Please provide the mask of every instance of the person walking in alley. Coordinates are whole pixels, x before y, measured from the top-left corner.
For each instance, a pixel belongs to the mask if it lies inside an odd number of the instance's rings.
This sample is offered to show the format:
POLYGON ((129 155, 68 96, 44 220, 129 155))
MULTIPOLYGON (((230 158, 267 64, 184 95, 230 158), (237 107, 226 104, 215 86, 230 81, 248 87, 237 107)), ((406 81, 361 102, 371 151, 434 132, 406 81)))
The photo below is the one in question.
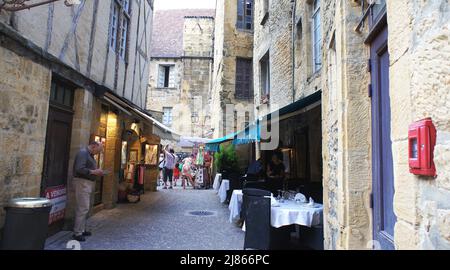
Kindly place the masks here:
POLYGON ((169 148, 168 144, 164 149, 165 161, 163 171, 163 176, 164 188, 162 189, 167 189, 167 188, 171 189, 173 188, 172 184, 173 178, 173 171, 175 167, 176 163, 176 157, 173 149, 169 149, 169 148), (169 182, 169 187, 167 187, 167 182, 169 182))
POLYGON ((86 222, 91 203, 91 195, 94 191, 95 187, 96 176, 102 176, 106 173, 102 170, 97 168, 96 162, 94 156, 101 153, 103 150, 103 145, 99 142, 92 142, 86 147, 81 149, 76 155, 73 167, 73 185, 75 193, 75 199, 76 203, 75 210, 75 219, 73 239, 80 241, 85 241, 85 236, 90 236, 91 232, 86 231, 86 222))

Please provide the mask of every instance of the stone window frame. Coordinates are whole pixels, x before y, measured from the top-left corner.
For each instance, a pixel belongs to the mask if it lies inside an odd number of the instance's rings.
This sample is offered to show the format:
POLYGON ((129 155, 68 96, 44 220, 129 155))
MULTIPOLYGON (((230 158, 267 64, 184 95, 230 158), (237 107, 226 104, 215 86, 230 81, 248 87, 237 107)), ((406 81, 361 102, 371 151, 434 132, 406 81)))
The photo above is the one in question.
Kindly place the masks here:
POLYGON ((322 31, 321 26, 322 28, 321 15, 321 5, 320 0, 314 0, 311 5, 312 6, 311 19, 311 24, 312 58, 312 68, 313 74, 320 71, 322 67, 321 55, 322 53, 322 31), (316 62, 318 60, 321 62, 316 62), (320 36, 320 38, 317 37, 320 36))

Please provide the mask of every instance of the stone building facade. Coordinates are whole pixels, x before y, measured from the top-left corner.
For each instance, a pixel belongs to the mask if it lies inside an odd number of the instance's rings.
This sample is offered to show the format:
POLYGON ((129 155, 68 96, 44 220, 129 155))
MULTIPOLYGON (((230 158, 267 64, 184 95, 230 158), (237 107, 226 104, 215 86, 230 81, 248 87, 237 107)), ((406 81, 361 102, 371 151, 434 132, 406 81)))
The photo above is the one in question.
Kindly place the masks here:
POLYGON ((322 179, 324 214, 323 237, 325 249, 448 249, 450 244, 449 231, 449 162, 448 87, 449 11, 448 2, 439 0, 422 2, 406 1, 376 1, 372 7, 367 18, 362 19, 365 10, 369 7, 369 1, 262 1, 255 1, 255 33, 254 64, 255 112, 259 117, 277 109, 276 102, 282 107, 293 104, 316 93, 320 93, 321 118, 315 123, 321 127, 322 179), (416 176, 409 172, 408 155, 408 128, 411 123, 431 116, 437 131, 437 140, 434 155, 437 177, 416 176), (264 71, 261 67, 267 54, 269 59, 270 96, 261 99, 264 71), (382 122, 375 117, 380 113, 387 113, 382 122), (379 156, 379 148, 387 153, 382 160, 379 156), (314 22, 315 14, 320 14, 320 24, 314 22), (380 166, 389 173, 380 176, 380 166), (384 140, 378 137, 378 132, 384 132, 384 140), (378 189, 384 184, 388 188, 382 192, 378 189), (385 216, 385 221, 379 219, 380 212, 385 216), (380 109, 377 104, 389 105, 380 109), (267 101, 269 108, 262 106, 267 101))
POLYGON ((211 121, 214 135, 214 139, 220 137, 243 128, 244 123, 252 121, 253 117, 253 101, 254 97, 252 83, 252 72, 251 65, 253 57, 253 34, 254 28, 253 17, 254 5, 253 0, 243 0, 235 1, 217 0, 216 7, 214 39, 214 73, 212 77, 211 110, 211 121), (246 81, 250 85, 242 85, 237 87, 237 81, 246 81), (236 112, 247 112, 247 115, 238 116, 236 112), (240 72, 235 71, 241 67, 246 72, 240 72), (248 21, 243 25, 244 18, 248 18, 248 21), (237 121, 237 117, 245 119, 237 121), (251 25, 248 23, 251 19, 251 25), (243 78, 239 78, 242 74, 243 78))
MULTIPOLYGON (((214 10, 189 9, 191 10, 162 10, 155 13, 150 68, 150 76, 148 92, 147 109, 163 113, 162 122, 180 134, 196 137, 211 137, 210 99, 213 62, 214 10)), ((173 140, 172 144, 177 143, 173 140)))
MULTIPOLYGON (((2 75, 0 85, 2 96, 0 114, 0 166, 3 170, 0 174, 0 228, 4 222, 4 206, 10 198, 45 196, 60 202, 52 211, 50 219, 57 231, 65 225, 69 230, 73 211, 72 167, 74 158, 79 149, 95 139, 105 143, 105 154, 97 157, 100 166, 112 172, 97 181, 93 211, 114 207, 117 201, 118 186, 125 166, 121 160, 129 161, 130 151, 138 151, 139 160, 148 145, 159 146, 159 138, 153 135, 151 116, 145 113, 150 40, 143 37, 150 37, 153 11, 153 1, 96 1, 80 1, 79 5, 67 6, 61 1, 15 12, 0 10, 0 68, 2 75)), ((154 189, 150 179, 156 168, 156 163, 153 170, 149 165, 146 184, 147 189, 154 189)))

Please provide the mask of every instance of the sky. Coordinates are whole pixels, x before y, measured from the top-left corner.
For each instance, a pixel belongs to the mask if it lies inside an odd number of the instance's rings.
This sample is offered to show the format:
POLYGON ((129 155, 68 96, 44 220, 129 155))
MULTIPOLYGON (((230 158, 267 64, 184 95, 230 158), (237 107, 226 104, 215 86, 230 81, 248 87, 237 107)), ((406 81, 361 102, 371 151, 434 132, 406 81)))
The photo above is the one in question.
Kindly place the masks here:
POLYGON ((215 9, 215 6, 216 0, 155 0, 155 10, 168 9, 187 9, 191 8, 194 9, 198 8, 209 9, 215 9))

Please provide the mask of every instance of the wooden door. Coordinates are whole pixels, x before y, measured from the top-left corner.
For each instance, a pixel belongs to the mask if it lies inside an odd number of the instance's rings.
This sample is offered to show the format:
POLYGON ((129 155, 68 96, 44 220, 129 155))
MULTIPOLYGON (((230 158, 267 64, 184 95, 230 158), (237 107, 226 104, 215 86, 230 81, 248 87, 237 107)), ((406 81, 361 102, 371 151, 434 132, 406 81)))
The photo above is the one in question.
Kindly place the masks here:
POLYGON ((394 190, 393 163, 392 152, 391 129, 391 118, 389 88, 389 72, 388 33, 387 25, 371 43, 371 74, 372 96, 371 102, 372 114, 372 152, 373 184, 373 238, 380 243, 382 249, 394 249, 394 227, 396 220, 393 208, 394 190))

